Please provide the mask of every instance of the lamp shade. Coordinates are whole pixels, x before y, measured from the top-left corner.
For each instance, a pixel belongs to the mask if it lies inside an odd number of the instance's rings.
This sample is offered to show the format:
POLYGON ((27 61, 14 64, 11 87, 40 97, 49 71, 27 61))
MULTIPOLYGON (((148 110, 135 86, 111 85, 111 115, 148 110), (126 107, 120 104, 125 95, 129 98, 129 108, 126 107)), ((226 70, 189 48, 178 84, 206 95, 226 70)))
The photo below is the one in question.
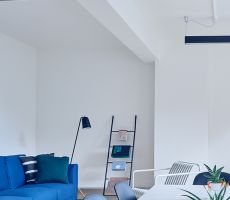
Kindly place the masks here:
POLYGON ((91 128, 91 125, 88 117, 82 117, 82 128, 85 129, 91 128))

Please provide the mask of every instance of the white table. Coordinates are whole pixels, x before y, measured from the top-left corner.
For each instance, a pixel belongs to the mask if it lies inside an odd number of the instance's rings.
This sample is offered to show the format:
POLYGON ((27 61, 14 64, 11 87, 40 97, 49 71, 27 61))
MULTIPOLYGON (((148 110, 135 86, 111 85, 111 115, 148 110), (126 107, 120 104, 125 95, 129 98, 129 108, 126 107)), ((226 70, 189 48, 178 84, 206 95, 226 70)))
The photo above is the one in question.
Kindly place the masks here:
MULTIPOLYGON (((184 189, 189 191, 193 193, 201 198, 205 200, 208 200, 208 195, 204 187, 205 186, 199 186, 191 185, 181 186, 163 185, 156 185, 158 186, 153 186, 149 191, 140 198, 138 199, 141 200, 189 200, 188 198, 180 196, 187 193, 183 192, 185 191, 181 191, 181 189, 184 189)), ((228 187, 226 191, 226 197, 230 196, 230 188, 228 187)))

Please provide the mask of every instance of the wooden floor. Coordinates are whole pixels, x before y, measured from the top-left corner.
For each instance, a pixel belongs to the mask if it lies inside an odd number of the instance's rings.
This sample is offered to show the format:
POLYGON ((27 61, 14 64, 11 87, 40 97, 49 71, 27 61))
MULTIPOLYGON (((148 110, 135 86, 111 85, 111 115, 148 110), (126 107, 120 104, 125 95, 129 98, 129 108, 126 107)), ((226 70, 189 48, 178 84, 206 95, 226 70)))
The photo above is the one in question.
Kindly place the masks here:
MULTIPOLYGON (((99 189, 87 189, 81 188, 81 192, 82 191, 84 195, 95 194, 101 194, 102 196, 103 192, 103 189, 97 188, 99 189)), ((80 193, 78 190, 78 200, 82 200, 84 198, 80 193)), ((107 196, 105 197, 109 200, 117 200, 117 198, 115 197, 107 197, 107 196)))

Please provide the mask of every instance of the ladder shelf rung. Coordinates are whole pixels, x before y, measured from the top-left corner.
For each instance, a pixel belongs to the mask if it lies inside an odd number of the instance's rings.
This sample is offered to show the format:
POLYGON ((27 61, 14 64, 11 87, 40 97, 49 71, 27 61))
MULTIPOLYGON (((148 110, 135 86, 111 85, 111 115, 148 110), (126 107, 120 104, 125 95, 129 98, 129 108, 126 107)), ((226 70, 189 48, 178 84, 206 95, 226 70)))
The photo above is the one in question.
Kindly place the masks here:
MULTIPOLYGON (((124 162, 127 164, 131 164, 133 162, 130 161, 128 162, 124 162)), ((115 161, 109 161, 108 164, 110 164, 114 162, 117 162, 115 161)))
MULTIPOLYGON (((107 177, 106 180, 107 180, 111 179, 107 177)), ((129 180, 131 179, 127 177, 127 180, 129 180)), ((117 178, 115 177, 110 177, 113 178, 117 178)), ((121 177, 116 177, 119 178, 121 177)), ((126 177, 125 176, 125 178, 126 178, 126 177)))
MULTIPOLYGON (((129 133, 134 133, 136 131, 126 131, 129 133)), ((116 133, 120 131, 111 131, 116 133)))
MULTIPOLYGON (((109 147, 112 148, 114 146, 125 146, 123 145, 114 145, 109 147)), ((134 146, 130 145, 126 145, 129 146, 132 148, 134 146)))

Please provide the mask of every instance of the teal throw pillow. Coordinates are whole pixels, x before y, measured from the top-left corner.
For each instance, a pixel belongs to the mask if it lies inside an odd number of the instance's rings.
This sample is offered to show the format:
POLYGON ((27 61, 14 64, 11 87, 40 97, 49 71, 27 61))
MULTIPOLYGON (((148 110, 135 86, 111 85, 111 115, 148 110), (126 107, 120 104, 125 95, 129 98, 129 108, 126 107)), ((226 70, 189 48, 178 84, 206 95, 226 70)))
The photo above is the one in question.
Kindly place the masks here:
POLYGON ((69 158, 67 157, 60 157, 42 156, 38 156, 37 159, 38 174, 37 175, 37 183, 68 183, 68 174, 69 158))

